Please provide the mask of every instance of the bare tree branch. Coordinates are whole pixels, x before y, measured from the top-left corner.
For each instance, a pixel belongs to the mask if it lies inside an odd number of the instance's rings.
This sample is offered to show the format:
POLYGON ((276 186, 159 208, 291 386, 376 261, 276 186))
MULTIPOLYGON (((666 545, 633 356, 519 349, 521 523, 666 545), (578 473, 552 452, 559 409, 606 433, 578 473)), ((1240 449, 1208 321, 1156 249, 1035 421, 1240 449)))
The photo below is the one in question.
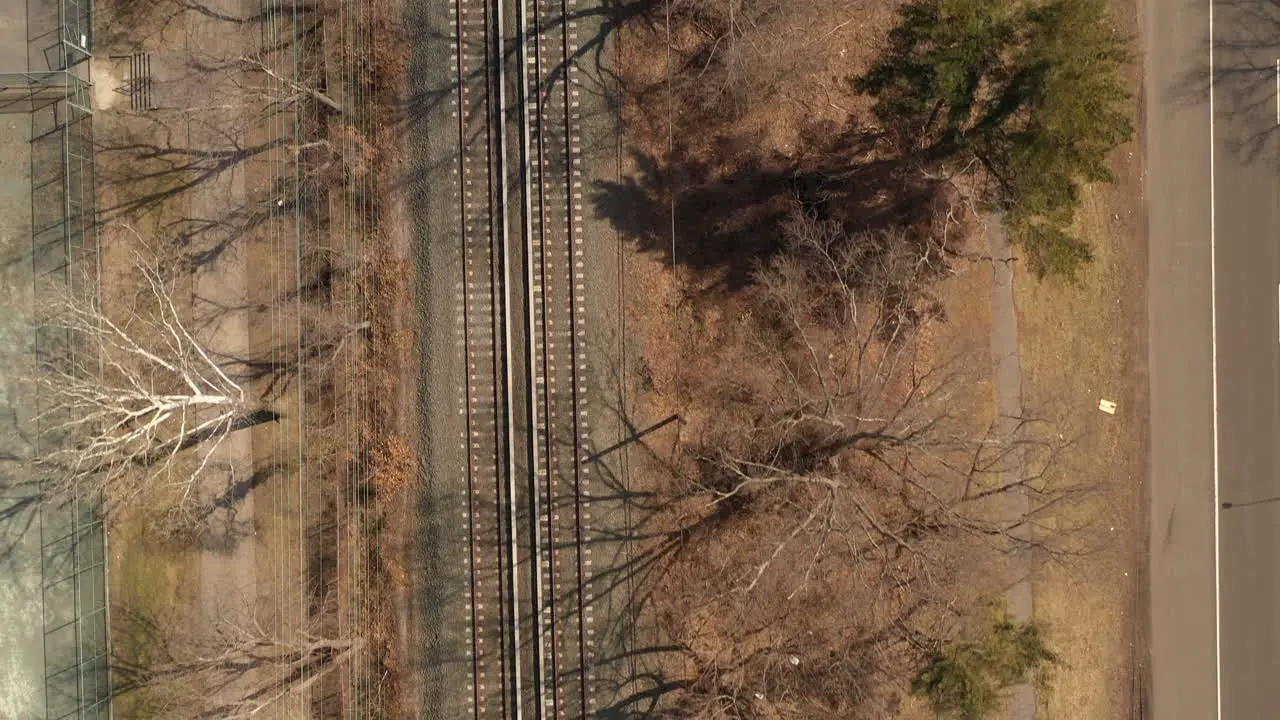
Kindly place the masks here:
POLYGON ((51 305, 41 322, 40 332, 45 339, 34 379, 44 408, 39 417, 45 449, 36 460, 45 469, 46 492, 64 495, 74 491, 102 491, 109 508, 129 502, 157 482, 175 488, 180 506, 186 504, 220 443, 232 431, 275 416, 249 400, 242 386, 223 370, 210 350, 189 329, 174 300, 174 282, 162 273, 159 261, 139 252, 133 258, 140 291, 107 313, 93 300, 67 295, 51 305), (195 451, 190 463, 182 456, 187 449, 195 451))
POLYGON ((138 667, 117 661, 114 668, 120 679, 119 693, 151 687, 157 696, 170 698, 176 706, 172 708, 176 717, 241 720, 258 717, 285 699, 303 697, 308 690, 344 664, 348 664, 364 650, 365 642, 362 635, 340 640, 308 632, 294 633, 287 637, 268 631, 255 616, 237 619, 218 616, 208 634, 199 637, 178 631, 163 647, 156 650, 164 655, 146 667, 138 667))

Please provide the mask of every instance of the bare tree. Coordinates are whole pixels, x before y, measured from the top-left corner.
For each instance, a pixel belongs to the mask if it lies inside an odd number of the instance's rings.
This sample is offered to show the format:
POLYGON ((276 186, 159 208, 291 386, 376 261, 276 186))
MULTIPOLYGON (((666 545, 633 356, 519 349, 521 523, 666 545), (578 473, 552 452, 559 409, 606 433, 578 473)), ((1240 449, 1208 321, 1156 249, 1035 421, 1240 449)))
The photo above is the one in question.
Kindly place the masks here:
POLYGON ((269 62, 258 54, 254 56, 241 56, 238 61, 241 69, 247 73, 260 72, 269 80, 256 89, 263 96, 273 95, 272 100, 283 108, 297 103, 300 98, 306 97, 318 102, 339 114, 345 114, 342 105, 311 84, 299 82, 274 70, 269 62))
POLYGON ((684 551, 670 579, 671 635, 686 647, 698 672, 682 695, 687 717, 884 717, 892 698, 875 679, 908 677, 920 627, 944 627, 948 617, 1002 586, 999 568, 1006 553, 1035 550, 1059 556, 1075 550, 1056 541, 1064 526, 1021 532, 1089 488, 1047 484, 1046 474, 1068 442, 1048 423, 1022 418, 1014 429, 982 413, 990 392, 977 383, 988 370, 938 337, 943 309, 929 291, 933 279, 947 272, 935 247, 902 231, 848 234, 839 224, 804 215, 787 227, 787 250, 759 270, 732 335, 722 339, 708 364, 725 370, 697 397, 694 413, 708 418, 690 451, 694 459, 681 498, 684 551), (1016 492, 1029 498, 1030 512, 1011 518, 1003 500, 1016 492), (789 671, 794 662, 807 669, 799 674, 789 671))
POLYGON ((702 720, 725 720, 745 718, 770 718, 776 720, 803 720, 814 717, 881 718, 896 715, 896 700, 878 691, 876 686, 883 672, 885 650, 858 638, 850 638, 832 651, 812 652, 797 645, 759 648, 722 662, 702 665, 674 704, 662 717, 702 720))
POLYGON ((206 344, 192 333, 175 301, 174 281, 162 272, 159 259, 138 253, 133 257, 140 290, 106 312, 96 301, 67 294, 42 318, 41 335, 44 339, 34 380, 41 394, 42 441, 47 448, 37 460, 45 470, 47 492, 64 495, 76 491, 103 491, 108 508, 124 504, 158 483, 171 486, 178 492, 178 506, 188 503, 220 443, 232 431, 276 417, 272 412, 256 404, 243 387, 223 370, 206 344))
POLYGON ((739 507, 785 495, 798 513, 796 522, 745 580, 748 592, 786 547, 802 535, 822 535, 844 526, 865 539, 865 549, 917 552, 912 540, 927 534, 960 532, 1008 546, 1038 542, 1013 532, 1079 489, 1046 488, 1040 481, 1061 448, 1045 423, 1023 418, 1012 433, 998 433, 999 422, 976 419, 967 403, 956 401, 971 379, 964 355, 942 356, 929 331, 943 310, 927 291, 937 263, 903 232, 847 234, 836 223, 802 217, 791 224, 789 250, 759 272, 752 319, 743 342, 750 366, 762 369, 757 378, 741 385, 701 444, 698 490, 709 494, 711 506, 733 503, 739 507), (1000 497, 1016 491, 1033 497, 1030 517, 1007 518, 1000 515, 1000 497), (834 516, 848 512, 852 524, 837 523, 834 516))
POLYGON ((197 636, 141 622, 143 630, 167 635, 156 649, 159 658, 143 667, 117 660, 113 668, 119 677, 117 692, 125 693, 145 688, 154 690, 153 695, 167 699, 169 706, 159 711, 159 717, 237 720, 259 717, 270 708, 306 700, 310 689, 341 667, 358 659, 365 648, 364 637, 335 638, 309 632, 283 634, 266 630, 255 616, 236 620, 219 616, 210 631, 197 636))
POLYGON ((685 61, 675 78, 681 98, 690 105, 711 112, 736 117, 763 99, 785 93, 787 83, 802 79, 818 68, 813 54, 788 52, 797 36, 809 35, 819 29, 814 23, 816 3, 778 0, 677 0, 669 7, 673 25, 691 30, 681 48, 685 61))

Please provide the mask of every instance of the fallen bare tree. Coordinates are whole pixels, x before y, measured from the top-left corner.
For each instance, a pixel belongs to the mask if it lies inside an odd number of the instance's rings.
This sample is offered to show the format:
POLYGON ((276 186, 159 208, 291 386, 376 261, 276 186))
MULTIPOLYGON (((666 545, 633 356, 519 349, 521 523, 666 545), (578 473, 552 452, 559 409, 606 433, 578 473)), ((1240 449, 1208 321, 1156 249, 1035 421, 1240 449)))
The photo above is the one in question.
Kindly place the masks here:
POLYGON ((174 280, 163 273, 158 258, 138 252, 132 262, 140 290, 106 312, 96 300, 66 294, 52 304, 40 321, 41 345, 34 383, 39 389, 43 409, 39 418, 44 451, 36 461, 44 468, 46 494, 101 493, 108 509, 129 503, 148 490, 164 484, 176 491, 178 507, 191 503, 199 481, 220 444, 231 432, 277 418, 274 412, 258 403, 221 367, 204 341, 193 334, 175 300, 174 280))

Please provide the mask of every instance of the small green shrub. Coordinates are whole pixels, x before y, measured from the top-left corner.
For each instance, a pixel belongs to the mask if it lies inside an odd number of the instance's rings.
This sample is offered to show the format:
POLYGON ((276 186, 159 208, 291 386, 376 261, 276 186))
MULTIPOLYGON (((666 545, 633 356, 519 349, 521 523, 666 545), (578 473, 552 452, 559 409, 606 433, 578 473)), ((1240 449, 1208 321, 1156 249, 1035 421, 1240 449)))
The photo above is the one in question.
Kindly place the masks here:
POLYGON ((984 720, 1001 707, 1005 689, 1034 680, 1058 660, 1057 655, 1047 648, 1037 626, 1032 623, 1016 623, 1001 615, 979 637, 956 642, 932 656, 913 682, 912 694, 926 698, 937 716, 959 720, 984 720))

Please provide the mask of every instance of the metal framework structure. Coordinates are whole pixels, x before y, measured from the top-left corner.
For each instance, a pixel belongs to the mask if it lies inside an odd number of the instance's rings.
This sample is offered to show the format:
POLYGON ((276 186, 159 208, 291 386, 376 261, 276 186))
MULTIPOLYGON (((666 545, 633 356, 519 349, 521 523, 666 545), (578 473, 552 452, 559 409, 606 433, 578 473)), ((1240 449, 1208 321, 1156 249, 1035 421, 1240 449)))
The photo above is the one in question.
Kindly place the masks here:
MULTIPOLYGON (((41 289, 69 287, 75 293, 94 293, 98 264, 91 100, 88 66, 92 44, 92 0, 27 0, 28 67, 0 73, 0 113, 30 115, 31 207, 33 253, 38 303, 41 289)), ((48 719, 109 717, 110 684, 107 623, 106 540, 99 503, 93 497, 75 497, 59 504, 46 503, 39 512, 43 605, 46 715, 48 719)), ((36 334, 37 353, 60 341, 36 334)))
POLYGON ((106 720, 109 716, 110 685, 107 628, 107 602, 105 564, 105 536, 98 504, 91 498, 78 497, 60 506, 47 505, 41 509, 40 530, 42 547, 43 577, 46 718, 81 718, 106 720))

